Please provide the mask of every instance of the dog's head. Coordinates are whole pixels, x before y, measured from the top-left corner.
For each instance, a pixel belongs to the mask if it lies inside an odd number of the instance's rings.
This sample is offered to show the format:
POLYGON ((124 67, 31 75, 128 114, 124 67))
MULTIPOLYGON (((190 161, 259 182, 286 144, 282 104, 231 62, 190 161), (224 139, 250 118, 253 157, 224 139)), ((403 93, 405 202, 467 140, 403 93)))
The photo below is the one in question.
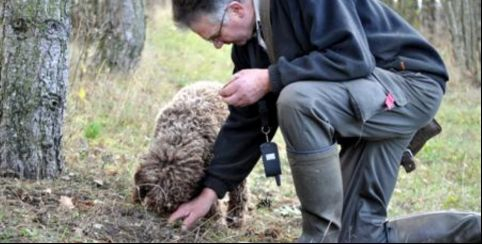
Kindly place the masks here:
POLYGON ((132 198, 135 203, 140 203, 149 208, 161 214, 168 214, 173 212, 182 204, 190 200, 200 192, 200 181, 204 175, 204 162, 201 157, 194 156, 181 158, 171 155, 167 158, 165 153, 155 149, 151 149, 149 153, 144 157, 143 162, 134 175, 135 186, 132 198))

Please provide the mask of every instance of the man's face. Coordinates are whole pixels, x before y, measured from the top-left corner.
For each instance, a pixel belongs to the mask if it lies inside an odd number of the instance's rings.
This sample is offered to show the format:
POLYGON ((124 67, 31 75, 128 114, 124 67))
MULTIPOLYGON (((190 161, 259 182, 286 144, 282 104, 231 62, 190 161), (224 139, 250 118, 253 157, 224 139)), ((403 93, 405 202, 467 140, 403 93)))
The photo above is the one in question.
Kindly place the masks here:
POLYGON ((211 42, 215 47, 219 49, 225 44, 245 45, 252 37, 255 20, 254 10, 250 1, 239 2, 235 1, 229 4, 225 9, 221 23, 213 23, 213 20, 209 16, 205 15, 201 16, 191 24, 190 29, 206 40, 211 42))

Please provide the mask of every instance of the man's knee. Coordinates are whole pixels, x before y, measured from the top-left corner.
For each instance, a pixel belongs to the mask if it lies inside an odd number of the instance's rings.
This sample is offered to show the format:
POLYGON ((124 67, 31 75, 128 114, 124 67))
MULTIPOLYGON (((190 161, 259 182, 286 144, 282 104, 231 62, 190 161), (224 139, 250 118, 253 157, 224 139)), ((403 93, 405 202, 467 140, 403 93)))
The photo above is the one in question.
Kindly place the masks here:
POLYGON ((278 118, 280 127, 282 131, 288 128, 291 130, 295 127, 295 125, 303 122, 309 114, 313 107, 312 103, 314 95, 310 94, 309 90, 306 85, 301 82, 296 82, 285 87, 281 92, 277 102, 278 118))
POLYGON ((329 146, 333 144, 334 128, 330 122, 327 110, 331 106, 319 106, 319 104, 326 104, 323 93, 321 88, 320 90, 321 82, 298 82, 285 87, 282 91, 277 102, 279 126, 284 136, 288 149, 296 151, 310 151, 319 149, 321 147, 329 146))
POLYGON ((279 97, 277 101, 277 106, 279 114, 281 115, 289 110, 295 109, 297 110, 304 111, 309 105, 312 96, 310 95, 306 85, 304 82, 296 82, 289 85, 284 88, 281 92, 279 97))
POLYGON ((306 81, 299 81, 291 84, 285 87, 281 92, 277 102, 278 115, 281 127, 283 125, 283 121, 287 119, 290 120, 294 118, 293 114, 303 114, 299 117, 315 117, 324 121, 330 121, 330 113, 332 112, 334 104, 339 103, 329 94, 336 92, 333 88, 332 84, 326 82, 306 81))

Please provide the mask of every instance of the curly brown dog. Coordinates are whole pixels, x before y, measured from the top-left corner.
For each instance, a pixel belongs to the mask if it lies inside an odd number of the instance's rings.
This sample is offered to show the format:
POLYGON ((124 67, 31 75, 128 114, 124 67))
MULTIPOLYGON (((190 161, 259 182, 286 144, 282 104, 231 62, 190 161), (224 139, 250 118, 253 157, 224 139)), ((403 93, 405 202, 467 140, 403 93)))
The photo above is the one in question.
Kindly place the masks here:
MULTIPOLYGON (((221 88, 221 84, 214 82, 199 82, 182 89, 176 94, 172 101, 162 108, 158 116, 154 134, 149 151, 134 176, 135 184, 133 195, 133 200, 162 215, 169 214, 176 210, 180 205, 192 199, 200 193, 200 182, 205 175, 205 171, 213 156, 212 149, 218 133, 228 114, 227 106, 221 99, 218 93, 221 88)), ((239 227, 243 224, 247 203, 247 188, 244 181, 240 186, 229 193, 229 201, 226 218, 229 227, 239 227)), ((211 210, 206 218, 219 219, 222 214, 218 203, 211 210)))

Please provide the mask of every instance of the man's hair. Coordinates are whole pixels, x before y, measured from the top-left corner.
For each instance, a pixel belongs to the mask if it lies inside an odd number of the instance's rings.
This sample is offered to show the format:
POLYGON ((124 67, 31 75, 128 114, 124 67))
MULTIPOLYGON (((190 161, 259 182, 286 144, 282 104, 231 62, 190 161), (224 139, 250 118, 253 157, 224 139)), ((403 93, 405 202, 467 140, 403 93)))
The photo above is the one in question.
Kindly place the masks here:
POLYGON ((224 7, 234 0, 172 0, 172 4, 173 18, 175 22, 178 26, 183 28, 188 27, 202 15, 208 15, 212 17, 214 21, 221 21, 222 16, 224 11, 224 7))

